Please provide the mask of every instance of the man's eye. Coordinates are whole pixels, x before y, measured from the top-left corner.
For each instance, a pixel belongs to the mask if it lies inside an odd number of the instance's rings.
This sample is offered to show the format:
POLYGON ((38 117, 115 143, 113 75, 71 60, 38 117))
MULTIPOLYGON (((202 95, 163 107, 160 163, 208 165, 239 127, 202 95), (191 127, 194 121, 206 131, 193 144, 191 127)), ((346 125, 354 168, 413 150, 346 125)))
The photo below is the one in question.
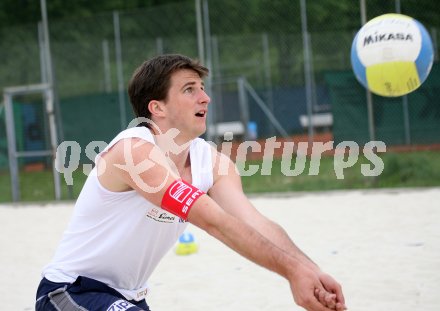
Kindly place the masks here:
POLYGON ((187 88, 183 91, 186 93, 191 93, 193 89, 194 88, 190 87, 188 88, 187 88))

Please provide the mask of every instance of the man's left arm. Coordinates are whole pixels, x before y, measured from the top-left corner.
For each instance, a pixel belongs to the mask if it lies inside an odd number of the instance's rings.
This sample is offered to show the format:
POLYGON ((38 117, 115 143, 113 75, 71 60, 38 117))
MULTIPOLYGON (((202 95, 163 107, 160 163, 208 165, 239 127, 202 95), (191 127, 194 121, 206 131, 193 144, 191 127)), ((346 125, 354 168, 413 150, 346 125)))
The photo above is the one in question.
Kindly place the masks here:
POLYGON ((281 226, 263 215, 254 207, 243 191, 240 175, 232 161, 229 160, 229 166, 226 174, 216 175, 216 170, 214 167, 214 186, 208 191, 209 196, 227 212, 252 226, 264 236, 273 243, 301 261, 305 265, 315 271, 324 287, 329 292, 316 292, 315 295, 322 303, 330 307, 334 307, 335 302, 344 305, 345 303, 341 287, 331 276, 322 272, 318 266, 303 252, 298 248, 281 226))

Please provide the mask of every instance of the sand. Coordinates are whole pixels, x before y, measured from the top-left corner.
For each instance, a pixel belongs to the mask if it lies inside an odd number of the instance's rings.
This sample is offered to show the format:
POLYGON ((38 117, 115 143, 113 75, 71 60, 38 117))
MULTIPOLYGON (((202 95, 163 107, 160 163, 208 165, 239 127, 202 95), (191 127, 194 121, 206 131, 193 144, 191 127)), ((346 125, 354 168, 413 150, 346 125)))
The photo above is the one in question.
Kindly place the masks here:
MULTIPOLYGON (((300 248, 304 251, 328 273, 334 276, 343 286, 347 304, 350 310, 363 311, 440 311, 438 295, 440 291, 440 188, 361 191, 344 191, 271 195, 251 197, 253 204, 264 214, 282 225, 300 248)), ((283 278, 244 259, 196 227, 191 226, 187 229, 193 234, 200 248, 198 253, 187 256, 178 256, 172 251, 167 254, 149 281, 152 287, 147 302, 153 311, 208 311, 303 310, 293 302, 288 284, 283 278)), ((15 311, 34 310, 35 291, 40 278, 40 270, 50 259, 72 212, 73 202, 34 205, 30 204, 0 204, 0 284, 1 310, 15 311)))

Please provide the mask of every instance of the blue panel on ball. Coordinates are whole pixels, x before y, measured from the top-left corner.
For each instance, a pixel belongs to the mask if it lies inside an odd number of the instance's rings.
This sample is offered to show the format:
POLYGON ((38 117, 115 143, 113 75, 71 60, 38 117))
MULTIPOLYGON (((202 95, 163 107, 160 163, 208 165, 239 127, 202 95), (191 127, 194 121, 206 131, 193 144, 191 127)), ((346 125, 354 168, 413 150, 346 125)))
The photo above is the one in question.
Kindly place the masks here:
POLYGON ((421 23, 416 20, 414 20, 418 27, 421 33, 422 40, 422 44, 420 52, 418 56, 415 61, 419 77, 421 83, 426 79, 431 69, 433 62, 433 45, 430 37, 425 27, 421 23))
POLYGON ((352 43, 351 54, 351 61, 352 67, 357 79, 366 87, 368 87, 368 85, 366 75, 366 70, 364 66, 361 62, 358 56, 357 51, 356 43, 358 38, 358 33, 352 43))
POLYGON ((184 232, 179 238, 179 242, 182 243, 190 243, 194 242, 194 238, 192 234, 188 232, 184 232))

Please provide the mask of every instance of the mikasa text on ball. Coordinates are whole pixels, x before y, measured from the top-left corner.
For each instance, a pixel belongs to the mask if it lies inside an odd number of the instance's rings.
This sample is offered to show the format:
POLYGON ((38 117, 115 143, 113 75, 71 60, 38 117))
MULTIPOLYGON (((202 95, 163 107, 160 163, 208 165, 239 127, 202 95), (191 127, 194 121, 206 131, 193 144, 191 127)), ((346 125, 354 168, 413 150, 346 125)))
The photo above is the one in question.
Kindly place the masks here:
POLYGON ((372 19, 363 26, 356 35, 353 41, 351 51, 351 59, 352 67, 356 77, 361 84, 377 95, 392 97, 405 95, 417 89, 426 79, 431 69, 433 62, 433 45, 428 32, 420 22, 408 16, 400 14, 385 14, 372 19))

